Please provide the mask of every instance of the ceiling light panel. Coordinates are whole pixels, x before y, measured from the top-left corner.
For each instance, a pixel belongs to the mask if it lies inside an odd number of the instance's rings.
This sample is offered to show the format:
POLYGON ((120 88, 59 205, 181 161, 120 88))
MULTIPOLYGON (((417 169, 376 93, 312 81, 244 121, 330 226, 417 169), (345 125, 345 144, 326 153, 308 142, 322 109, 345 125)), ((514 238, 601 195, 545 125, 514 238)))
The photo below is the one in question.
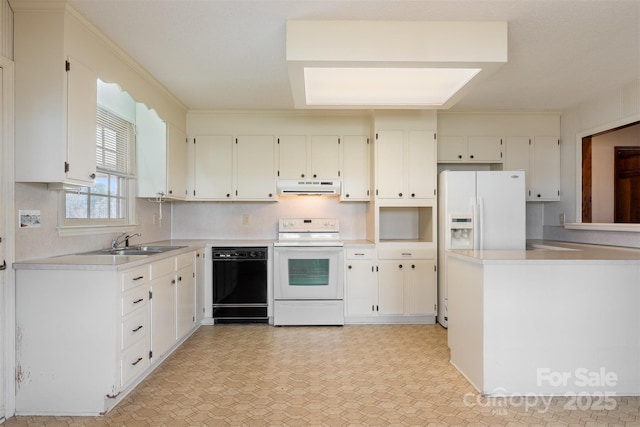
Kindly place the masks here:
POLYGON ((507 61, 507 24, 503 22, 345 21, 288 21, 287 26, 287 58, 294 102, 296 108, 449 108, 482 79, 496 70, 507 61))

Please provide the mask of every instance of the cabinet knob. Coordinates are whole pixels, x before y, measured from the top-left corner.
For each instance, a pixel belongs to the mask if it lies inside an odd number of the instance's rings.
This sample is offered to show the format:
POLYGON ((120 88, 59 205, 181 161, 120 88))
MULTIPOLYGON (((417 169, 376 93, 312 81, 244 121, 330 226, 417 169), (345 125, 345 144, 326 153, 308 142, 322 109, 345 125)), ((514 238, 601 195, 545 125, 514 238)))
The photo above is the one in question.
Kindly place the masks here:
POLYGON ((473 159, 474 157, 474 155, 470 155, 470 158, 473 159))
POLYGON ((537 197, 540 198, 541 196, 541 194, 537 194, 537 197))
POLYGON ((313 177, 316 178, 317 176, 317 174, 313 174, 313 177))
POLYGON ((412 198, 415 197, 415 193, 411 193, 411 196, 412 198))
POLYGON ((402 269, 403 267, 402 263, 401 265, 400 263, 399 268, 402 269))
POLYGON ((176 280, 174 279, 172 279, 171 282, 172 285, 176 284, 176 280))
POLYGON ((168 193, 171 194, 172 194, 172 190, 169 190, 168 193))
POLYGON ((304 172, 303 174, 302 172, 301 177, 304 178, 305 176, 304 172))
POLYGON ((411 267, 413 269, 415 269, 415 265, 412 264, 411 267))
POLYGON ((230 193, 227 193, 226 196, 227 198, 230 197, 230 193))
POLYGON ((94 173, 93 172, 90 176, 90 177, 92 180, 96 178, 96 174, 94 173))
POLYGON ((182 277, 180 275, 178 278, 179 283, 180 282, 182 281, 182 277))
POLYGON ((462 159, 463 156, 462 155, 458 155, 458 158, 461 159, 462 159))
POLYGON ((403 196, 403 193, 398 193, 398 196, 401 197, 403 196))
POLYGON ((350 196, 348 193, 344 196, 347 198, 351 197, 350 196))
POLYGON ((269 198, 273 197, 273 195, 274 194, 270 193, 268 195, 269 198))
POLYGON ((352 266, 350 265, 349 264, 348 269, 352 269, 352 266))

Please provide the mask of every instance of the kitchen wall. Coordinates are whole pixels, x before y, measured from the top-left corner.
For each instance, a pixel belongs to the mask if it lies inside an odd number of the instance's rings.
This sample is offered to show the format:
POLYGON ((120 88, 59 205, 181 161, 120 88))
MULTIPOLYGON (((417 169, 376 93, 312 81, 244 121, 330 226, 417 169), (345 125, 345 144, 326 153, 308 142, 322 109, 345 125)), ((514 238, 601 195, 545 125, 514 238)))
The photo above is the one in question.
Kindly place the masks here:
POLYGON ((277 224, 279 218, 316 217, 339 218, 341 239, 365 239, 366 233, 365 212, 367 203, 357 202, 339 202, 338 197, 320 196, 286 196, 279 198, 278 202, 253 203, 247 202, 194 202, 172 203, 173 215, 172 238, 177 239, 205 238, 210 239, 277 239, 277 224), (247 218, 247 224, 243 223, 243 218, 247 218))
POLYGON ((561 127, 562 134, 561 155, 561 202, 545 204, 544 215, 544 238, 549 239, 623 246, 640 247, 640 233, 633 232, 617 231, 579 230, 566 229, 560 226, 559 217, 560 213, 564 213, 566 223, 579 222, 576 199, 578 191, 578 164, 577 160, 578 150, 577 137, 583 137, 587 131, 595 129, 604 130, 609 127, 615 127, 623 122, 640 120, 640 77, 621 87, 607 91, 596 97, 563 112, 561 127))
MULTIPOLYGON (((88 235, 72 236, 59 236, 57 228, 58 196, 59 192, 47 189, 47 184, 17 183, 15 194, 15 217, 18 218, 18 210, 39 210, 41 214, 40 228, 16 228, 15 249, 15 257, 17 261, 74 253, 109 247, 112 239, 119 233, 118 229, 102 233, 97 232, 88 235)), ((141 242, 148 242, 169 239, 171 234, 171 209, 166 202, 163 207, 163 219, 161 224, 153 225, 153 215, 158 213, 158 207, 156 203, 149 202, 145 199, 136 199, 135 215, 138 226, 134 232, 140 232, 143 236, 132 239, 132 243, 141 242)))

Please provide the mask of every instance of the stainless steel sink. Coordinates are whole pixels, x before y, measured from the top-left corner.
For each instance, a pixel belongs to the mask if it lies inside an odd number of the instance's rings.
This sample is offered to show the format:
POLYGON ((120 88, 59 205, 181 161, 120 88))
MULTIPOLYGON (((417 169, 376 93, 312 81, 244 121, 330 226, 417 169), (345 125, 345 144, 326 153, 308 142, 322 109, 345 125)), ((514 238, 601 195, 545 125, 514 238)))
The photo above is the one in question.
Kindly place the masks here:
POLYGON ((152 246, 142 245, 140 246, 134 246, 126 248, 118 248, 114 249, 110 248, 81 253, 80 255, 107 255, 114 256, 112 255, 133 256, 147 256, 183 248, 186 246, 152 246))

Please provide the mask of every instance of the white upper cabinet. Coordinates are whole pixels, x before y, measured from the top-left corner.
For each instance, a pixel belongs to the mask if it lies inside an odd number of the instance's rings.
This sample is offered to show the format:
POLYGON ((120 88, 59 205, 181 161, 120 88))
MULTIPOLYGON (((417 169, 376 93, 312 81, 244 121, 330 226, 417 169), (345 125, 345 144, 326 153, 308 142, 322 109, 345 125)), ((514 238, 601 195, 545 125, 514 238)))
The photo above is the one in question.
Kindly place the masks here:
POLYGON ((505 170, 525 170, 526 181, 527 201, 559 201, 560 193, 560 146, 558 137, 542 137, 506 137, 506 143, 505 170))
POLYGON ((438 138, 438 162, 455 163, 501 163, 503 160, 503 141, 501 137, 491 136, 452 136, 440 135, 438 138))
POLYGON ((235 172, 236 184, 236 190, 235 197, 239 200, 247 200, 262 201, 275 200, 276 192, 276 168, 275 166, 276 142, 274 137, 269 135, 245 135, 237 137, 235 141, 236 149, 236 168, 235 172))
POLYGON ((378 199, 422 199, 435 197, 436 179, 436 144, 434 131, 420 131, 378 130, 376 134, 376 195, 378 199))
POLYGON ((206 200, 228 200, 232 199, 234 194, 233 179, 233 150, 234 144, 232 135, 201 135, 195 137, 193 141, 193 161, 194 166, 193 170, 194 182, 193 198, 197 200, 201 199, 206 200))
POLYGON ((342 141, 343 151, 342 180, 341 201, 370 201, 370 148, 369 137, 364 135, 350 135, 343 137, 342 141))
POLYGON ((167 192, 170 197, 176 199, 185 199, 187 196, 187 145, 188 143, 185 132, 170 124, 167 124, 167 148, 168 152, 167 163, 167 192))
POLYGON ((14 19, 15 85, 15 177, 17 182, 35 182, 58 183, 93 186, 96 168, 95 155, 97 84, 97 73, 77 58, 69 56, 64 42, 65 14, 34 11, 16 13, 14 19))
POLYGON ((283 135, 278 137, 278 156, 279 162, 278 179, 319 179, 332 180, 340 178, 340 140, 338 136, 328 135, 315 135, 308 137, 304 135, 283 135))
POLYGON ((283 135, 278 138, 278 152, 279 164, 278 179, 293 180, 306 178, 308 174, 307 169, 307 155, 308 151, 307 142, 307 137, 304 135, 283 135))

